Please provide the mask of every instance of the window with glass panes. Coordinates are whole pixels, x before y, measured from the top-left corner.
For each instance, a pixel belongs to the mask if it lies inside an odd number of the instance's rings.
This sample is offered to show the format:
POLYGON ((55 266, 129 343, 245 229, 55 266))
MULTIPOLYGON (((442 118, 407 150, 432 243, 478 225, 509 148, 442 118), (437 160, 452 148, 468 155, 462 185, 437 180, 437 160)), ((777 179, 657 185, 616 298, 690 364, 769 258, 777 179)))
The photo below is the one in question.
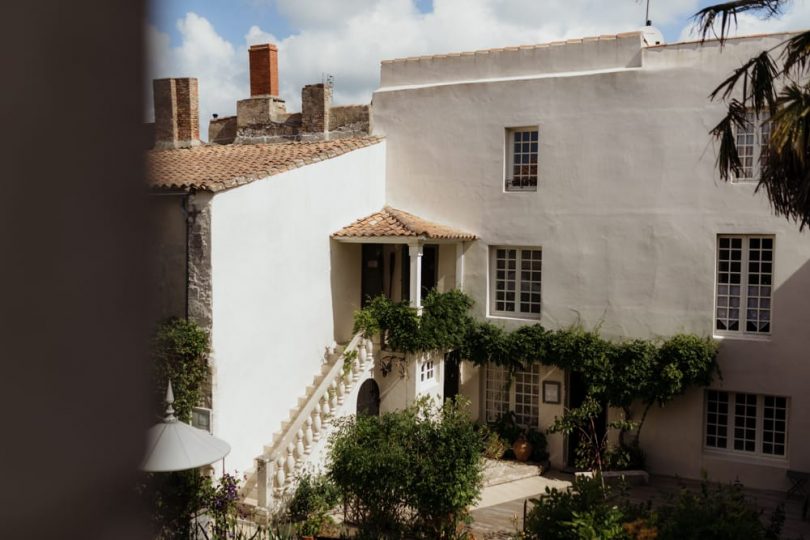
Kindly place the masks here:
POLYGON ((493 270, 492 289, 492 302, 491 309, 494 314, 517 315, 533 318, 539 318, 541 311, 541 296, 542 250, 535 248, 495 247, 491 252, 493 270))
POLYGON ((767 161, 767 149, 770 137, 771 127, 770 120, 761 121, 751 112, 747 112, 746 117, 746 122, 744 126, 736 128, 735 139, 736 146, 741 165, 741 169, 736 177, 736 182, 749 182, 759 180, 761 166, 767 161))
POLYGON ((492 364, 487 364, 485 375, 485 415, 488 422, 496 421, 498 417, 508 411, 514 411, 516 422, 523 427, 539 428, 540 386, 540 364, 532 364, 528 369, 515 371, 510 385, 508 372, 506 368, 492 364))
POLYGON ((788 401, 786 397, 708 390, 706 396, 704 444, 706 448, 724 450, 765 456, 782 457, 786 456, 787 440, 788 401))
POLYGON ((719 332, 765 334, 770 333, 771 327, 774 244, 774 238, 770 236, 736 235, 720 235, 718 239, 716 308, 715 329, 719 332))
POLYGON ((506 191, 535 191, 537 187, 538 167, 539 132, 537 128, 513 128, 507 130, 507 148, 506 191))

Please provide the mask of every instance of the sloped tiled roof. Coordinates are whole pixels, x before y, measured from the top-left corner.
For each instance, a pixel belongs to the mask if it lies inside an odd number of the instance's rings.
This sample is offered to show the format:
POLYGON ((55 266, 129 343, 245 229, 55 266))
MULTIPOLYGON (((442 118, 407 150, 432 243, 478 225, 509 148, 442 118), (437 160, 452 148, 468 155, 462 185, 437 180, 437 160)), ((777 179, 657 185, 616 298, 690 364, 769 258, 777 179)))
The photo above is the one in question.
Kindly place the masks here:
POLYGON ((450 227, 434 223, 413 215, 409 213, 386 206, 380 211, 358 220, 336 232, 332 236, 337 239, 346 238, 405 237, 423 237, 431 239, 475 240, 477 236, 450 227))
POLYGON ((381 137, 365 136, 336 139, 326 141, 234 145, 205 145, 185 149, 151 150, 147 157, 147 168, 150 187, 160 190, 188 190, 192 189, 216 192, 239 186, 269 176, 341 155, 351 151, 381 142, 381 137))

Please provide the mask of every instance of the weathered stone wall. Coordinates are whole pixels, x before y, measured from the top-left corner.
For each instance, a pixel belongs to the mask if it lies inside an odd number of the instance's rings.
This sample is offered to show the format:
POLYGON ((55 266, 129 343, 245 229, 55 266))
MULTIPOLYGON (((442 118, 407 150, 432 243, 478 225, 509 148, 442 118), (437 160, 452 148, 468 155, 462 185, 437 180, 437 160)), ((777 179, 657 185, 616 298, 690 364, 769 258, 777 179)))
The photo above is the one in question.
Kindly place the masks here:
POLYGON ((188 240, 188 281, 187 285, 188 305, 188 317, 210 333, 212 326, 211 250, 211 194, 203 192, 189 195, 188 211, 189 227, 188 240))
POLYGON ((219 118, 210 120, 208 131, 208 142, 215 144, 230 144, 234 142, 237 132, 237 116, 229 116, 231 117, 219 118))
POLYGON ((368 128, 370 115, 370 105, 348 105, 346 106, 335 106, 330 108, 329 115, 329 121, 328 128, 330 132, 344 128, 349 128, 354 129, 358 126, 365 126, 365 131, 368 132, 368 128))

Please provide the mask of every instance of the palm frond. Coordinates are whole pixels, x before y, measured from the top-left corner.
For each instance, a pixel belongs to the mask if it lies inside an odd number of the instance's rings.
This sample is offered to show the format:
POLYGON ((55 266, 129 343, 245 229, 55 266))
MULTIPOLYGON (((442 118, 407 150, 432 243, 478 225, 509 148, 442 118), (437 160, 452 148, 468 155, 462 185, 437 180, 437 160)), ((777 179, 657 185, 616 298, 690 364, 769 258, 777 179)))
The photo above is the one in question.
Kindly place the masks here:
POLYGON ((808 64, 808 59, 810 59, 810 31, 805 31, 790 38, 785 45, 782 55, 783 57, 783 71, 787 73, 795 69, 800 74, 804 72, 808 64))
POLYGON ((726 116, 709 132, 719 143, 717 162, 717 167, 723 180, 728 181, 741 174, 742 170, 742 164, 737 149, 735 137, 736 131, 747 127, 750 123, 745 106, 739 100, 731 100, 728 105, 728 110, 726 116))
POLYGON ((718 99, 727 100, 732 94, 741 80, 743 84, 741 103, 751 106, 756 114, 764 111, 775 112, 777 97, 775 82, 780 74, 771 56, 769 51, 763 51, 738 68, 710 94, 710 100, 718 99))
POLYGON ((706 7, 700 10, 692 17, 702 42, 711 37, 715 37, 723 43, 732 29, 736 27, 738 14, 750 11, 764 12, 764 18, 772 17, 780 13, 783 6, 788 0, 734 0, 706 7), (717 27, 719 17, 719 34, 717 27))
POLYGON ((761 174, 757 190, 764 189, 776 214, 781 215, 798 223, 801 229, 810 225, 810 159, 810 86, 791 84, 784 88, 779 97, 780 108, 772 118, 772 129, 767 151, 767 158, 761 164, 761 174))

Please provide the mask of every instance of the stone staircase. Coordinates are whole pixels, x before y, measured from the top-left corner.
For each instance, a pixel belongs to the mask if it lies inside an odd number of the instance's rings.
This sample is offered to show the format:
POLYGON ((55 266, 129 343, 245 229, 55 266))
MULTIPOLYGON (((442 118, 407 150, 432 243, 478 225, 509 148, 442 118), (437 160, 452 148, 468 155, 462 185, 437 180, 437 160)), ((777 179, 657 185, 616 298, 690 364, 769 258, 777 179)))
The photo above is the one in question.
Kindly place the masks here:
POLYGON ((357 398, 361 384, 374 375, 373 341, 358 334, 341 350, 330 351, 328 358, 289 415, 255 461, 255 467, 246 474, 246 481, 241 491, 242 507, 260 519, 271 511, 285 495, 293 491, 300 473, 307 470, 320 470, 325 463, 327 443, 336 419, 356 412, 357 398))

